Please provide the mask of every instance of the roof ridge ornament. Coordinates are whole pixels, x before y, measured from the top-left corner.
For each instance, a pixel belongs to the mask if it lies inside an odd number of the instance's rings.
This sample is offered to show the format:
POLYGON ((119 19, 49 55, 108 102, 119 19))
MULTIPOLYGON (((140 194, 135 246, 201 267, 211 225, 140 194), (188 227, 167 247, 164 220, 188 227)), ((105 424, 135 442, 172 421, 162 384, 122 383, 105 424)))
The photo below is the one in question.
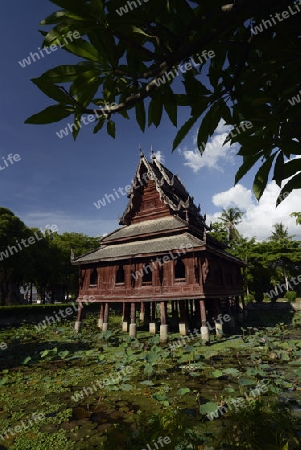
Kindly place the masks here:
POLYGON ((166 181, 168 185, 171 185, 171 181, 167 173, 166 172, 164 167, 159 160, 155 157, 154 160, 154 162, 162 175, 162 178, 166 181))
POLYGON ((151 147, 151 156, 154 161, 156 158, 156 156, 153 150, 152 144, 151 147))
POLYGON ((141 148, 140 143, 139 144, 139 145, 140 158, 141 158, 145 157, 144 156, 143 152, 141 148))

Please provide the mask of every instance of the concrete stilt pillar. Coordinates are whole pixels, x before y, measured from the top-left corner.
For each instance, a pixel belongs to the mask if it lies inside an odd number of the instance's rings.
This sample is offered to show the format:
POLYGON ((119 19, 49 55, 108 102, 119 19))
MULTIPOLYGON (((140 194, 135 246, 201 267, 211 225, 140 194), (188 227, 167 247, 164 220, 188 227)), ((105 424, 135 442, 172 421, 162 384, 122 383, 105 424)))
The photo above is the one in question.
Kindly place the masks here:
POLYGON ((154 322, 150 322, 149 325, 149 330, 150 334, 151 334, 155 335, 156 333, 156 323, 154 322))
POLYGON ((145 306, 144 302, 141 302, 140 318, 139 316, 142 325, 144 324, 145 314, 145 306))
POLYGON ((131 323, 129 327, 129 336, 133 338, 136 338, 137 334, 136 325, 137 324, 131 323))
POLYGON ((81 324, 83 324, 79 321, 76 321, 75 324, 75 331, 78 333, 81 329, 81 324))
POLYGON ((160 330, 160 342, 167 342, 168 338, 168 328, 167 321, 166 306, 166 302, 160 302, 161 321, 160 330))
POLYGON ((218 337, 222 337, 223 335, 223 328, 222 321, 220 321, 220 319, 222 316, 220 313, 219 303, 219 299, 215 298, 214 301, 214 312, 215 326, 216 336, 218 337))
POLYGON ((188 328, 187 317, 187 313, 185 301, 184 302, 180 300, 179 303, 180 316, 179 327, 179 331, 181 335, 186 335, 187 333, 188 328))
POLYGON ((78 333, 80 331, 81 327, 81 323, 82 307, 82 302, 79 302, 78 304, 77 319, 75 323, 75 331, 78 333))
POLYGON ((109 308, 109 303, 107 302, 105 303, 104 312, 104 317, 102 329, 103 331, 107 331, 108 327, 109 308))
POLYGON ((201 339, 207 342, 210 342, 210 337, 209 328, 206 326, 202 326, 201 329, 201 339))
POLYGON ((104 312, 104 307, 103 303, 101 303, 100 308, 100 315, 98 321, 98 326, 100 329, 101 331, 103 328, 104 312))
POLYGON ((136 304, 135 302, 131 302, 131 310, 130 314, 131 318, 131 322, 129 328, 129 333, 130 337, 134 337, 135 338, 137 333, 136 332, 136 304))
POLYGON ((130 313, 130 305, 128 302, 124 302, 123 306, 123 310, 122 327, 122 332, 127 332, 129 331, 130 313))
POLYGON ((165 343, 168 341, 168 325, 166 324, 162 325, 161 323, 160 328, 160 342, 165 343))
POLYGON ((201 322, 202 326, 201 327, 201 336, 202 340, 207 341, 205 342, 210 342, 210 336, 209 329, 207 325, 206 317, 206 313, 205 300, 200 300, 200 304, 201 322))
POLYGON ((223 335, 223 327, 221 323, 217 322, 215 322, 215 326, 216 334, 217 337, 222 337, 223 335))
POLYGON ((179 323, 179 331, 180 335, 187 335, 187 324, 185 323, 179 323))

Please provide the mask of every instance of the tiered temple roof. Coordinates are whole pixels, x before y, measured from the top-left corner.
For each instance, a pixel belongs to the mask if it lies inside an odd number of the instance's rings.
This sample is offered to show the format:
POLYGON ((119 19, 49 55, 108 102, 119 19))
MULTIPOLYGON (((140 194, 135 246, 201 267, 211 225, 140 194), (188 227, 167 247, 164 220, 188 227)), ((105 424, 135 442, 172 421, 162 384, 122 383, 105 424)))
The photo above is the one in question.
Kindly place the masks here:
POLYGON ((240 261, 223 251, 224 245, 214 239, 205 232, 211 229, 206 223, 206 215, 200 214, 200 208, 194 204, 194 200, 187 191, 177 175, 172 174, 152 153, 152 159, 150 163, 141 151, 140 159, 131 189, 128 193, 129 201, 124 213, 119 222, 122 227, 101 238, 99 248, 72 261, 76 265, 95 263, 101 261, 112 261, 164 253, 181 248, 200 250, 206 248, 231 260, 240 261))

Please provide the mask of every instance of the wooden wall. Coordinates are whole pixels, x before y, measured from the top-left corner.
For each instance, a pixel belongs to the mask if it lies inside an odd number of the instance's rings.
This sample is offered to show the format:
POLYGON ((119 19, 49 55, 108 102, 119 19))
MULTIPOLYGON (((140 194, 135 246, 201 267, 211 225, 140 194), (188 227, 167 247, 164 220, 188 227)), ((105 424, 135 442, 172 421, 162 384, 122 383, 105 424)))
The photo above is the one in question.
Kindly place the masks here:
POLYGON ((87 295, 94 295, 96 300, 103 301, 134 301, 158 299, 178 299, 226 297, 233 295, 241 295, 243 291, 243 279, 240 266, 231 261, 224 260, 214 255, 209 255, 201 252, 197 255, 193 254, 186 255, 181 258, 185 266, 186 279, 175 279, 176 253, 173 259, 166 257, 162 269, 154 256, 147 258, 141 258, 134 261, 120 261, 124 270, 124 283, 116 283, 116 275, 120 263, 102 263, 97 265, 86 267, 84 278, 80 292, 80 297, 87 295), (90 275, 96 267, 98 274, 97 285, 90 286, 90 275), (147 272, 152 274, 152 281, 144 281, 143 274, 147 272))

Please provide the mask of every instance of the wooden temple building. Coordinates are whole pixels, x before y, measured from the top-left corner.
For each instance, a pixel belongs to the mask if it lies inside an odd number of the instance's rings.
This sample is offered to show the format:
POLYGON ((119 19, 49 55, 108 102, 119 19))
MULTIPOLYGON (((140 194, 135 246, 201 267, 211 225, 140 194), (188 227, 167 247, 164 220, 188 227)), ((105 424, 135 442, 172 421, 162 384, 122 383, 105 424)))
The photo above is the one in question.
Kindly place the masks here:
POLYGON ((168 315, 172 316, 173 324, 177 321, 180 334, 185 335, 191 327, 191 319, 200 328, 202 339, 209 341, 209 324, 212 319, 217 333, 222 333, 223 321, 222 310, 232 326, 239 307, 239 297, 243 295, 243 279, 242 270, 244 263, 226 252, 223 245, 208 234, 210 228, 206 223, 206 216, 203 216, 177 175, 170 172, 153 154, 150 162, 141 151, 140 159, 131 188, 127 193, 129 199, 128 204, 119 222, 122 227, 101 238, 99 248, 72 260, 72 264, 79 266, 79 306, 76 329, 80 329, 82 302, 90 296, 100 305, 100 316, 97 325, 103 330, 107 330, 110 304, 121 301, 123 308, 122 330, 129 332, 132 337, 136 336, 136 309, 140 308, 140 320, 149 323, 150 334, 156 333, 156 313, 160 318, 160 340, 165 343, 168 338, 168 315))

